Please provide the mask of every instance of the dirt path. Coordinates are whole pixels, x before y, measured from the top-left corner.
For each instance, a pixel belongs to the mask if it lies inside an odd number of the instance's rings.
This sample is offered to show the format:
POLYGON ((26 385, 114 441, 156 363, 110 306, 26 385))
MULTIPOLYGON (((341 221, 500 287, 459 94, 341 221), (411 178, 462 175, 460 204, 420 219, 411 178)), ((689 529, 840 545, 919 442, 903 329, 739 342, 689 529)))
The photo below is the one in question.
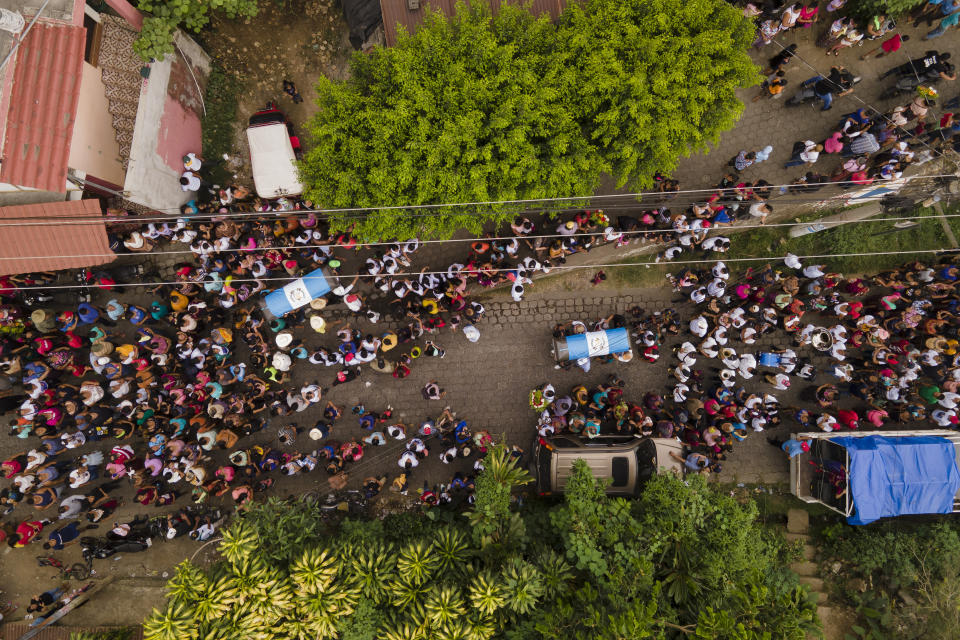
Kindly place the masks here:
POLYGON ((295 126, 298 134, 303 138, 307 121, 317 110, 314 86, 321 76, 342 80, 347 76, 352 48, 349 43, 347 27, 337 0, 263 0, 258 17, 247 21, 234 21, 220 17, 213 19, 211 29, 204 32, 200 38, 206 50, 225 70, 235 73, 243 83, 237 111, 234 151, 240 158, 247 158, 247 149, 243 126, 251 114, 271 99, 276 102, 295 126), (304 101, 296 105, 282 90, 283 79, 293 80, 304 101))

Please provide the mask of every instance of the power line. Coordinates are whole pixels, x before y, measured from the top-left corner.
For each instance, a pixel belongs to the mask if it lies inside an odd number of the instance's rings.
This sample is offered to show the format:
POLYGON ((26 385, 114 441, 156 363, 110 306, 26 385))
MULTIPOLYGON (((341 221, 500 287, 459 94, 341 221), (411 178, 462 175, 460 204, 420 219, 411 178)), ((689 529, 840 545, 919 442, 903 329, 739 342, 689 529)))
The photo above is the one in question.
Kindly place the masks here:
MULTIPOLYGON (((278 219, 279 217, 302 216, 309 214, 333 215, 370 212, 376 213, 391 210, 410 210, 477 206, 482 204, 495 205, 528 202, 583 201, 585 206, 573 206, 556 209, 544 208, 520 209, 512 211, 484 211, 464 212, 457 215, 518 215, 526 213, 575 211, 601 206, 592 202, 599 199, 630 198, 653 196, 666 199, 665 203, 647 203, 669 205, 679 194, 722 194, 735 191, 739 188, 735 187, 717 187, 661 192, 639 192, 551 198, 521 201, 489 201, 485 203, 474 203, 431 205, 400 205, 385 207, 323 208, 278 211, 244 211, 230 210, 226 212, 187 214, 179 213, 161 217, 149 216, 122 216, 106 217, 93 215, 83 216, 45 216, 29 217, 25 216, 1 218, 0 227, 35 226, 51 226, 88 223, 97 224, 123 224, 170 221, 183 217, 192 220, 214 220, 252 218, 278 219), (12 220, 23 220, 26 222, 7 222, 12 220)), ((957 178, 956 174, 936 174, 900 177, 903 181, 957 178)), ((859 182, 846 180, 819 184, 824 187, 832 185, 866 186, 859 182)), ((806 185, 788 184, 763 185, 763 189, 802 188, 806 185)), ((636 200, 628 205, 611 205, 638 208, 643 208, 643 201, 636 200)), ((432 216, 436 213, 406 214, 418 217, 432 216)), ((695 199, 690 202, 700 202, 706 199, 695 199)), ((179 208, 170 210, 179 212, 179 208)))
MULTIPOLYGON (((873 111, 880 117, 899 131, 905 134, 910 134, 910 137, 918 140, 919 142, 933 153, 946 160, 953 163, 956 168, 960 169, 960 165, 956 161, 949 158, 942 152, 935 149, 923 140, 918 138, 902 127, 898 125, 885 115, 885 113, 864 100, 854 93, 850 94, 856 100, 873 111)), ((829 74, 826 76, 804 58, 794 51, 790 53, 802 62, 822 78, 827 78, 829 74)), ((784 51, 788 50, 778 40, 771 40, 784 51)))
MULTIPOLYGON (((728 263, 783 260, 786 256, 775 256, 725 259, 722 255, 712 258, 657 263, 651 262, 630 262, 577 265, 554 265, 549 270, 568 270, 650 266, 654 264, 670 265, 714 263, 720 261, 728 263)), ((796 256, 801 259, 816 259, 897 255, 910 255, 953 252, 960 251, 960 249, 944 248, 895 251, 825 254, 796 256)), ((237 278, 231 279, 231 284, 236 283, 278 281, 287 282, 298 279, 311 279, 326 278, 338 280, 354 278, 376 278, 376 274, 357 274, 308 277, 304 276, 297 277, 237 278)), ((37 285, 17 287, 16 291, 51 290, 62 290, 84 288, 98 288, 96 284, 86 285, 37 285)), ((157 281, 153 282, 117 283, 110 285, 111 289, 116 287, 173 286, 184 285, 185 281, 157 281)), ((416 277, 422 275, 448 275, 448 270, 442 271, 400 272, 392 275, 393 279, 408 276, 416 277)), ((493 268, 481 270, 485 273, 514 272, 516 268, 493 268)))
MULTIPOLYGON (((712 226, 708 229, 693 230, 687 229, 647 229, 615 231, 615 233, 625 235, 639 235, 673 233, 680 234, 698 231, 722 231, 727 228, 733 231, 740 231, 750 229, 792 227, 819 222, 816 220, 801 222, 789 222, 762 224, 745 224, 722 228, 712 226)), ((578 232, 574 234, 548 234, 536 235, 456 238, 445 240, 418 240, 418 244, 440 244, 466 242, 494 242, 504 240, 524 240, 554 238, 576 238, 606 236, 604 231, 596 232, 578 232)), ((197 255, 193 250, 165 250, 157 252, 121 254, 112 253, 24 256, 0 256, 0 261, 9 260, 38 260, 54 258, 68 259, 73 258, 128 257, 154 255, 164 256, 171 255, 197 255)), ((818 221, 830 228, 843 225, 933 219, 933 216, 899 216, 887 218, 867 218, 851 221, 818 221)), ((346 245, 333 245, 296 244, 279 246, 259 247, 256 250, 309 250, 323 247, 338 248, 346 245)), ((209 253, 214 254, 247 252, 252 250, 242 247, 229 247, 222 249, 214 249, 209 253)), ((389 246, 398 243, 386 242, 357 243, 350 248, 389 246)), ((960 217, 960 214, 939 214, 935 217, 951 218, 960 217)))

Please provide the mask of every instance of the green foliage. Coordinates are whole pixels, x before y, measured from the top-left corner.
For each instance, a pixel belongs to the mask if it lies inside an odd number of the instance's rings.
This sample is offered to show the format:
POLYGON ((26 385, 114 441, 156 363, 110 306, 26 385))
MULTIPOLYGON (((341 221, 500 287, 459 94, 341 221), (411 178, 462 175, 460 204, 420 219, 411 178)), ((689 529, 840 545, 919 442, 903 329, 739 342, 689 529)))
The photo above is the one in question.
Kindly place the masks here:
POLYGON ((744 108, 736 97, 735 89, 757 83, 757 70, 745 53, 755 37, 755 26, 728 3, 709 0, 591 0, 584 5, 570 2, 558 35, 569 45, 563 51, 576 79, 573 105, 576 120, 586 127, 592 145, 598 146, 620 185, 635 189, 649 187, 655 171, 673 171, 679 158, 718 140, 720 132, 731 127, 744 108))
POLYGON ((863 21, 868 20, 877 15, 882 14, 894 18, 899 18, 916 7, 925 4, 926 0, 860 0, 851 7, 852 12, 863 21))
POLYGON ((259 547, 265 561, 271 564, 282 566, 288 563, 306 548, 314 544, 317 538, 324 537, 327 532, 326 523, 316 516, 309 502, 304 500, 287 501, 272 497, 263 502, 252 504, 239 522, 250 529, 257 532, 256 536, 262 543, 259 547), (276 543, 282 540, 283 544, 276 543))
MULTIPOLYGON (((583 8, 572 2, 557 25, 506 3, 493 16, 485 3, 459 4, 454 18, 432 13, 414 35, 401 36, 396 46, 353 57, 350 79, 340 83, 322 77, 317 86, 319 111, 308 127, 314 144, 299 167, 310 198, 326 207, 380 207, 590 195, 604 173, 613 173, 620 185, 648 186, 655 170, 673 170, 679 156, 701 149, 732 124, 742 108, 733 91, 758 82, 758 73, 746 53, 753 37, 753 24, 723 0, 592 0, 583 8)), ((485 222, 503 222, 511 213, 510 207, 496 207, 483 217, 471 208, 442 206, 424 210, 380 209, 356 225, 355 232, 363 241, 411 236, 448 237, 461 228, 479 234, 485 222)), ((334 216, 333 228, 346 228, 356 220, 334 216)))
MULTIPOLYGON (((582 462, 576 465, 562 502, 541 502, 515 511, 510 501, 510 488, 530 481, 510 456, 494 450, 487 456, 481 476, 488 484, 485 515, 468 514, 482 526, 494 525, 485 536, 471 537, 459 524, 439 524, 427 519, 394 518, 385 523, 344 520, 337 531, 304 538, 302 531, 321 531, 309 519, 322 520, 315 512, 277 501, 254 507, 226 530, 218 549, 223 560, 206 571, 184 561, 168 584, 168 603, 144 621, 145 640, 527 640, 615 640, 671 637, 800 640, 817 628, 815 609, 806 592, 777 573, 789 555, 786 544, 766 531, 751 505, 743 506, 711 488, 701 479, 654 478, 636 501, 609 498, 582 462), (306 513, 308 521, 285 520, 294 509, 306 513)), ((947 625, 952 584, 941 579, 939 621, 947 625)), ((953 544, 948 537, 933 536, 939 546, 953 544)))
POLYGON ((955 526, 944 522, 932 524, 906 524, 899 522, 881 522, 865 527, 852 527, 839 523, 826 528, 822 533, 821 549, 829 566, 839 561, 841 568, 834 586, 844 600, 859 612, 858 626, 863 632, 853 630, 862 638, 883 638, 899 632, 901 637, 942 639, 953 638, 960 623, 960 582, 956 570, 960 557, 960 533, 955 526))
POLYGON ((143 60, 162 59, 165 55, 174 51, 174 35, 177 29, 182 28, 196 33, 208 24, 210 11, 215 10, 222 12, 229 19, 254 17, 258 11, 257 0, 140 0, 137 4, 140 10, 147 12, 140 35, 133 45, 135 50, 143 60))
MULTIPOLYGON (((238 97, 242 90, 242 84, 236 76, 227 72, 218 64, 214 62, 208 78, 204 98, 205 114, 202 123, 202 156, 214 162, 233 150, 235 123, 238 97)), ((222 184, 226 182, 228 177, 226 169, 221 169, 219 173, 211 175, 213 182, 222 184)))
POLYGON ((510 513, 511 494, 513 487, 522 486, 533 481, 527 470, 520 469, 516 460, 505 446, 499 444, 484 458, 484 469, 476 479, 475 501, 473 510, 467 514, 474 542, 483 549, 488 560, 502 555, 509 546, 520 542, 524 536, 525 530, 523 521, 517 513, 510 513))

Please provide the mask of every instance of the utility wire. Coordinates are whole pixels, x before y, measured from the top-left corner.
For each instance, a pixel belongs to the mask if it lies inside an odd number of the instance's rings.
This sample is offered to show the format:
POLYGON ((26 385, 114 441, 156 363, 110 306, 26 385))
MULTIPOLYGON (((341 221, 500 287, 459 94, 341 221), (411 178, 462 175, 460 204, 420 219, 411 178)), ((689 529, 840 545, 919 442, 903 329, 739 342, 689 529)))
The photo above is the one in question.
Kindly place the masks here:
MULTIPOLYGON (((272 218, 317 214, 329 216, 343 214, 399 210, 447 208, 506 204, 527 202, 580 201, 587 203, 583 206, 558 207, 557 212, 581 210, 591 208, 605 208, 593 200, 621 198, 625 199, 646 196, 658 196, 668 201, 662 203, 649 201, 648 205, 659 204, 666 206, 680 194, 721 194, 738 191, 736 186, 721 188, 716 187, 665 192, 641 192, 568 197, 523 201, 491 201, 484 203, 474 203, 431 205, 416 205, 381 207, 329 208, 302 209, 283 211, 245 211, 229 210, 224 213, 181 214, 179 208, 170 210, 178 212, 165 216, 115 216, 105 217, 101 215, 79 216, 27 216, 0 218, 0 227, 35 226, 91 223, 98 224, 121 224, 168 221, 182 217, 192 220, 249 218, 253 217, 272 218), (19 220, 25 222, 9 222, 19 220)), ((525 213, 552 212, 549 207, 508 211, 484 211, 464 212, 457 215, 521 215, 525 213)), ((956 174, 901 176, 900 181, 927 180, 944 178, 957 179, 956 174)), ((804 188, 804 185, 791 184, 764 185, 763 189, 804 188)), ((820 183, 823 187, 847 185, 870 186, 852 181, 820 183)), ((641 209, 645 206, 641 200, 621 205, 641 209)), ((406 217, 417 217, 432 216, 436 213, 406 213, 406 217)), ((708 198, 692 200, 700 203, 708 198)), ((818 198, 811 201, 818 201, 824 198, 818 198)))
MULTIPOLYGON (((821 224, 828 228, 844 225, 915 220, 960 217, 960 214, 939 214, 935 216, 904 216, 881 218, 867 218, 850 221, 835 221, 811 220, 803 222, 789 222, 762 224, 745 224, 722 228, 712 226, 708 229, 647 229, 615 231, 616 234, 629 235, 639 235, 673 233, 680 234, 701 231, 723 231, 727 229, 738 231, 749 229, 791 227, 817 224, 821 224)), ((418 240, 418 244, 439 244, 469 242, 494 242, 499 241, 562 238, 576 238, 606 236, 604 231, 596 232, 578 232, 574 234, 546 234, 536 235, 456 238, 445 240, 418 240)), ((154 252, 121 254, 108 253, 43 255, 33 256, 0 256, 0 262, 7 260, 27 260, 116 257, 157 256, 196 254, 193 250, 166 250, 154 252)), ((233 253, 266 250, 308 250, 326 247, 333 249, 346 247, 343 245, 293 244, 249 249, 242 247, 232 247, 211 250, 211 254, 233 253)), ((385 241, 383 242, 357 243, 349 248, 388 246, 398 243, 385 241)))
MULTIPOLYGON (((909 131, 893 122, 885 113, 861 98, 855 92, 850 94, 854 99, 873 111, 881 118, 889 124, 909 137, 917 140, 934 154, 954 164, 960 170, 960 166, 956 161, 949 158, 942 152, 935 149, 923 140, 916 137, 909 131)), ((796 52, 790 53, 802 62, 822 78, 828 78, 829 74, 825 75, 814 66, 796 52)), ((787 50, 778 40, 772 40, 775 44, 785 51, 787 50)))
MULTIPOLYGON (((575 265, 554 265, 549 270, 563 270, 647 267, 654 264, 673 265, 715 263, 719 261, 730 263, 783 260, 786 256, 749 257, 724 259, 721 255, 713 258, 698 259, 657 263, 653 262, 629 262, 575 265)), ((801 259, 817 259, 895 255, 908 255, 956 252, 960 249, 944 248, 895 251, 819 254, 796 256, 801 259)), ((231 283, 279 281, 290 281, 298 279, 310 280, 319 278, 341 280, 355 278, 375 278, 379 275, 358 273, 347 275, 284 277, 248 278, 232 278, 231 283)), ((17 287, 16 291, 86 289, 101 288, 94 283, 71 285, 36 285, 17 287)), ((154 282, 119 283, 111 284, 109 288, 155 286, 181 286, 185 281, 156 281, 154 282)), ((399 272, 390 277, 397 278, 408 276, 417 277, 421 275, 448 275, 448 270, 443 271, 399 272)), ((493 268, 481 270, 485 273, 512 272, 516 268, 493 268)), ((482 271, 477 269, 466 274, 482 271)))
MULTIPOLYGON (((932 216, 901 216, 886 218, 867 218, 850 221, 834 221, 812 220, 801 222, 789 222, 762 224, 740 224, 729 227, 712 227, 703 231, 730 229, 734 231, 763 228, 791 227, 819 223, 829 227, 870 223, 928 219, 932 216)), ((460 238, 455 238, 444 240, 417 240, 418 244, 440 244, 466 242, 487 242, 557 238, 606 236, 604 231, 596 232, 577 232, 573 234, 546 234, 519 236, 491 236, 460 238)), ((164 250, 155 252, 120 254, 109 253, 25 256, 0 256, 0 260, 28 260, 58 258, 128 257, 155 255, 176 255, 197 254, 192 250, 164 250)), ((345 245, 333 244, 319 245, 308 243, 300 244, 252 248, 232 247, 211 250, 212 254, 243 252, 262 250, 307 250, 328 247, 332 249, 347 247, 345 245)), ((674 233, 681 234, 700 230, 667 228, 665 229, 644 229, 615 231, 615 233, 625 235, 640 235, 674 233)), ((376 242, 356 243, 348 248, 357 249, 365 247, 388 246, 398 244, 397 242, 384 241, 376 242)), ((937 216, 947 218, 960 217, 960 214, 943 214, 937 216)))

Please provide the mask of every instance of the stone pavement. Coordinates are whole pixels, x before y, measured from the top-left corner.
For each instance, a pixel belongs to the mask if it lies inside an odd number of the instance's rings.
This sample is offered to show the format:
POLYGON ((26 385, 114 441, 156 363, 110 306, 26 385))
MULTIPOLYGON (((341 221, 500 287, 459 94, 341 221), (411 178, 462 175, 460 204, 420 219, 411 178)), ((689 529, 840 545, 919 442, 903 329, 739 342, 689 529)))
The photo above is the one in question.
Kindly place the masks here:
MULTIPOLYGON (((481 340, 471 345, 461 334, 444 329, 434 338, 447 352, 445 358, 420 358, 413 363, 411 376, 401 381, 365 368, 362 380, 333 388, 328 395, 335 403, 350 405, 362 400, 367 408, 376 411, 391 403, 401 420, 415 422, 440 413, 446 404, 475 429, 485 429, 527 450, 535 435, 536 414, 528 407, 529 390, 550 381, 562 394, 578 384, 596 385, 614 373, 626 381, 626 398, 638 401, 646 390, 668 391, 675 383, 666 373, 673 364, 668 345, 659 362, 653 365, 638 358, 632 362, 595 366, 588 374, 576 367, 569 371, 556 370, 550 351, 553 325, 579 319, 588 323, 638 305, 649 312, 674 306, 670 287, 657 289, 631 289, 577 293, 531 293, 519 304, 497 294, 483 300, 489 312, 479 325, 481 340), (433 378, 448 392, 442 401, 425 401, 419 394, 420 387, 433 378)), ((785 457, 759 434, 739 444, 718 479, 725 482, 787 482, 789 474, 785 457)), ((401 445, 392 442, 384 447, 367 449, 371 464, 366 459, 350 471, 355 480, 373 468, 395 474, 401 445)), ((430 458, 416 471, 417 487, 424 477, 433 482, 447 480, 454 470, 430 458)), ((341 438, 366 435, 348 416, 337 424, 334 437, 341 438)), ((295 365, 296 378, 328 377, 305 363, 295 365)), ((370 326, 363 322, 360 329, 381 332, 395 323, 370 326)), ((689 303, 676 304, 683 317, 689 317, 689 303)), ((784 346, 788 338, 780 336, 775 344, 784 346)), ((782 401, 787 404, 794 401, 788 394, 782 401)), ((754 387, 767 386, 753 379, 754 387)), ((308 338, 309 347, 318 340, 308 338)))
MULTIPOLYGON (((809 29, 794 29, 778 36, 775 42, 751 53, 752 59, 764 70, 768 59, 780 52, 777 41, 785 47, 797 43, 799 58, 787 65, 786 77, 788 84, 782 98, 751 101, 760 92, 758 87, 739 90, 738 95, 745 105, 744 112, 734 128, 721 135, 719 143, 707 153, 697 153, 681 161, 673 176, 679 180, 681 189, 698 189, 713 186, 729 169, 725 164, 741 150, 759 150, 769 144, 775 148, 769 160, 744 170, 743 177, 753 180, 763 178, 773 184, 786 184, 810 170, 829 174, 840 165, 839 158, 824 154, 814 166, 784 169, 794 142, 807 139, 821 142, 837 129, 841 116, 868 105, 885 112, 900 104, 907 104, 913 97, 904 95, 886 100, 879 100, 880 93, 895 82, 890 78, 879 81, 879 75, 891 67, 907 63, 908 56, 917 59, 927 50, 950 51, 953 56, 952 62, 960 65, 960 31, 953 29, 942 37, 929 41, 921 40, 930 28, 914 28, 906 18, 899 23, 898 31, 911 37, 896 54, 860 61, 859 57, 883 41, 863 41, 862 45, 843 49, 838 57, 825 55, 825 50, 815 46, 816 39, 827 30, 837 14, 827 14, 821 5, 819 22, 809 29), (831 66, 839 63, 863 79, 852 94, 835 100, 833 108, 826 112, 820 111, 821 103, 791 107, 785 105, 786 99, 794 95, 803 81, 819 73, 828 74, 831 66)), ((940 105, 959 93, 957 83, 943 80, 937 86, 941 96, 940 105)), ((944 109, 936 107, 930 113, 939 115, 944 109)))

